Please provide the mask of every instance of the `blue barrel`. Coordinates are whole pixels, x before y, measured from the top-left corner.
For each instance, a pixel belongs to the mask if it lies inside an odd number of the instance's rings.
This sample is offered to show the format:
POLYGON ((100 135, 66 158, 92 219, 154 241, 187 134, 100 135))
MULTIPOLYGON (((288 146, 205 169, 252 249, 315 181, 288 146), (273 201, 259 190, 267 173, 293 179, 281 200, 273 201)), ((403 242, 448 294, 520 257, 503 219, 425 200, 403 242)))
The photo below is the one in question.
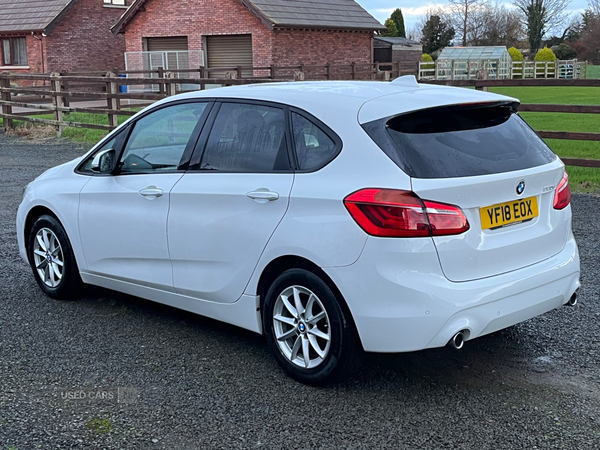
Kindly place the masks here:
MULTIPOLYGON (((127 93, 128 87, 127 85, 119 85, 119 92, 122 93, 127 93)), ((124 78, 126 78, 126 74, 119 74, 119 77, 124 78)))

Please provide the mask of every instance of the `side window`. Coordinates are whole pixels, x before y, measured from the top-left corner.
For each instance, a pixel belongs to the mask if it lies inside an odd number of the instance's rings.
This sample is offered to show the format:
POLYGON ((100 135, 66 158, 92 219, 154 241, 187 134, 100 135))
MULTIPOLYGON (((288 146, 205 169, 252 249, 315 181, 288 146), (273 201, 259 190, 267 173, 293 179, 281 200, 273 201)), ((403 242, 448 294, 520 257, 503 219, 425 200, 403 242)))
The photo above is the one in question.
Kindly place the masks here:
POLYGON ((285 136, 285 115, 283 109, 259 105, 227 103, 223 103, 219 111, 205 149, 200 166, 201 170, 213 170, 233 172, 267 172, 290 169, 285 136))
POLYGON ((334 156, 337 151, 337 147, 335 142, 316 125, 313 122, 298 114, 292 112, 292 122, 294 141, 300 170, 309 170, 319 168, 328 162, 334 156))
POLYGON ((143 173, 159 171, 176 170, 191 136, 207 104, 198 102, 175 105, 163 108, 148 115, 136 122, 126 145, 120 161, 120 173, 143 173))

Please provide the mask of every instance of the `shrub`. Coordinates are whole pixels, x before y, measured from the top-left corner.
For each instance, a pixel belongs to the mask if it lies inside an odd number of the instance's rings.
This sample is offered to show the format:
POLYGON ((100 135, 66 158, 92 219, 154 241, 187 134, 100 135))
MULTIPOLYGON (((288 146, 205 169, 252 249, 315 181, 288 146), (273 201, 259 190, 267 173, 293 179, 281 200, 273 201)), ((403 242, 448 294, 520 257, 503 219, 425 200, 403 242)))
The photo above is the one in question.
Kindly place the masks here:
POLYGON ((565 43, 561 43, 557 48, 555 52, 556 58, 560 60, 568 60, 573 59, 577 57, 577 53, 576 50, 571 47, 567 44, 565 43))
POLYGON ((539 50, 535 56, 534 60, 537 61, 555 61, 556 57, 553 51, 547 47, 542 48, 544 49, 539 50))
POLYGON ((431 64, 423 64, 422 67, 424 69, 433 69, 435 68, 435 64, 433 63, 433 59, 430 54, 424 53, 422 56, 421 61, 424 62, 431 62, 431 64))
POLYGON ((556 56, 552 50, 545 46, 543 49, 539 50, 535 56, 534 60, 540 63, 544 63, 548 62, 548 64, 536 64, 535 71, 535 78, 545 78, 546 66, 548 70, 554 70, 555 66, 556 56))
POLYGON ((524 59, 522 54, 518 49, 514 47, 510 47, 508 50, 509 54, 510 54, 512 61, 523 61, 524 59))
MULTIPOLYGON (((523 54, 515 47, 509 47, 508 51, 512 61, 515 62, 523 62, 524 60, 523 54)), ((516 64, 518 65, 513 65, 513 78, 523 78, 523 69, 522 65, 516 64)))

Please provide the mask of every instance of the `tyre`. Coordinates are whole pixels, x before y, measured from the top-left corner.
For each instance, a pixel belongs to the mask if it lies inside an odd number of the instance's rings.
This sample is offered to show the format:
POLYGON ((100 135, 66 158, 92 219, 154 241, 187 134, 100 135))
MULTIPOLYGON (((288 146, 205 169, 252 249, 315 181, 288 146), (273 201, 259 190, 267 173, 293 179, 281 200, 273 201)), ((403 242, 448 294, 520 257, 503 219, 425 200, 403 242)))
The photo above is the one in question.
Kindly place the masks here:
POLYGON ((83 284, 80 277, 78 269, 69 240, 64 229, 57 219, 49 215, 43 215, 36 220, 29 234, 28 248, 29 260, 36 281, 46 295, 58 299, 67 299, 72 298, 80 292, 83 284))
POLYGON ((362 351, 359 347, 357 334, 348 313, 345 313, 336 296, 325 282, 314 273, 301 269, 290 269, 281 274, 273 283, 267 293, 263 308, 264 331, 269 346, 283 370, 291 377, 303 383, 313 385, 321 385, 337 381, 347 375, 357 364, 362 351))

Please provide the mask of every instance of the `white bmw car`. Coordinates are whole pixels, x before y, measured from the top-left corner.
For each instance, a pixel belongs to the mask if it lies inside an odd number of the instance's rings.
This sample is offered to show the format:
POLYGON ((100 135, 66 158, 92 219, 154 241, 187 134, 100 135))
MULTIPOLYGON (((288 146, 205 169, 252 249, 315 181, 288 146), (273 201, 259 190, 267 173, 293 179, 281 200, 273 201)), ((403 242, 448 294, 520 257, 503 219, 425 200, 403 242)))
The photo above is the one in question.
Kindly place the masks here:
POLYGON ((517 99, 465 89, 416 84, 414 77, 403 77, 391 82, 306 82, 231 87, 174 96, 152 105, 127 121, 80 158, 47 171, 26 187, 17 220, 19 248, 43 292, 54 298, 76 297, 83 283, 100 286, 169 305, 262 333, 284 371, 303 383, 324 384, 345 375, 363 352, 406 352, 449 345, 460 347, 467 341, 524 321, 575 300, 579 282, 579 257, 571 226, 570 191, 563 164, 517 113, 517 99))

